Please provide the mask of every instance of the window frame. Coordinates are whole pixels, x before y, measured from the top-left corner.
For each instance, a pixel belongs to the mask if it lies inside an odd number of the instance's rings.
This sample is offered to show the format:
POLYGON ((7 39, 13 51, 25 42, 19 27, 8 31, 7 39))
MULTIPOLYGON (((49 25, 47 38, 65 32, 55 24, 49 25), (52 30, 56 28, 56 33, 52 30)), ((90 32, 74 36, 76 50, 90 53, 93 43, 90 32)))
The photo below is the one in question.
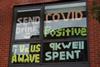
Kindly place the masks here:
MULTIPOLYGON (((24 44, 29 43, 35 43, 39 42, 41 46, 44 44, 42 43, 49 42, 55 42, 66 41, 70 41, 70 37, 69 40, 67 37, 67 40, 63 39, 52 39, 48 40, 50 39, 45 40, 43 36, 45 34, 43 33, 44 27, 44 16, 45 8, 44 10, 45 6, 51 5, 55 5, 55 3, 55 1, 54 3, 50 3, 37 5, 35 4, 36 5, 31 4, 33 5, 28 5, 22 6, 24 5, 20 6, 15 6, 13 9, 14 14, 13 12, 13 17, 14 21, 13 19, 12 30, 11 39, 11 43, 10 47, 11 45, 10 50, 10 55, 9 53, 10 57, 9 58, 11 59, 12 51, 12 46, 14 43, 17 44, 24 43, 22 44, 26 43, 24 44), (40 23, 40 28, 39 33, 40 31, 40 37, 38 38, 30 39, 16 40, 14 39, 15 35, 16 24, 16 20, 15 20, 17 12, 16 11, 23 8, 25 9, 29 7, 30 7, 34 8, 32 7, 37 8, 37 7, 40 8, 41 6, 41 9, 40 20, 41 18, 40 23)), ((44 64, 59 64, 59 62, 57 63, 42 63, 42 60, 40 63, 37 64, 33 63, 31 64, 25 63, 26 66, 30 66, 28 65, 32 66, 36 65, 37 66, 39 64, 39 65, 44 64)), ((79 62, 81 61, 77 62, 60 62, 63 63, 67 63, 65 64, 69 63, 73 63, 71 64, 76 63, 74 64, 79 63, 81 64, 82 63, 86 63, 88 66, 88 61, 84 62, 79 62)), ((56 3, 57 4, 59 5, 60 4, 60 5, 66 3, 66 4, 70 2, 62 2, 60 3, 56 3)), ((14 67, 16 65, 20 66, 21 65, 25 66, 23 65, 25 64, 15 64, 14 67)), ((69 3, 74 3, 79 2, 80 4, 80 1, 74 1, 76 2, 71 2, 69 3)), ((12 65, 11 67, 13 66, 12 64, 10 59, 10 63, 9 61, 10 64, 8 65, 12 65)), ((44 47, 42 47, 41 47, 41 55, 43 50, 42 48, 44 47)), ((86 37, 87 41, 88 43, 88 37, 86 37)), ((88 27, 88 22, 87 24, 87 29, 88 27)), ((75 40, 79 40, 77 39, 72 39, 75 40)), ((87 4, 86 7, 87 8, 87 4)), ((87 9, 86 10, 87 13, 87 9)), ((39 59, 41 60, 43 59, 39 59)), ((88 51, 88 48, 87 49, 88 51)), ((42 58, 42 55, 41 56, 42 58)))

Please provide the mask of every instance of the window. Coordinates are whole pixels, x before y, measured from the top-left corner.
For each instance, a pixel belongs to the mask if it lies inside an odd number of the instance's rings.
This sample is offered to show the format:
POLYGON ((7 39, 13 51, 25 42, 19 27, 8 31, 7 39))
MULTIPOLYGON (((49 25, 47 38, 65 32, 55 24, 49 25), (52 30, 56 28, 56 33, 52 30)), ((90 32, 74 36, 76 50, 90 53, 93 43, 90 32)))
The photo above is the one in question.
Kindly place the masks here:
POLYGON ((87 35, 87 31, 86 26, 87 28, 86 15, 86 8, 85 3, 72 3, 74 4, 69 4, 55 5, 51 6, 53 5, 47 6, 45 7, 46 21, 44 21, 44 38, 57 39, 69 38, 74 37, 72 38, 76 37, 74 38, 78 37, 76 38, 81 37, 86 37, 87 35))
MULTIPOLYGON (((12 39, 12 47, 10 57, 10 63, 13 67, 14 66, 21 64, 28 64, 29 67, 30 63, 33 67, 35 63, 36 64, 43 64, 48 63, 49 65, 55 63, 55 64, 62 63, 69 63, 67 62, 73 63, 86 62, 86 64, 84 66, 88 67, 88 63, 87 48, 88 43, 87 42, 87 23, 86 6, 86 2, 80 2, 66 3, 66 2, 64 3, 49 4, 39 5, 20 6, 14 8, 14 21, 12 39)), ((24 67, 25 67, 25 65, 23 65, 24 67)), ((69 66, 72 67, 74 66, 69 66)), ((61 67, 60 65, 59 67, 61 67)), ((80 67, 80 64, 79 65, 80 67)), ((26 66, 27 67, 27 65, 26 66)))
POLYGON ((68 4, 64 3, 66 4, 50 5, 45 6, 45 13, 44 30, 44 41, 46 42, 44 42, 42 46, 43 46, 43 60, 46 64, 46 62, 50 63, 65 62, 74 62, 87 61, 87 57, 85 56, 88 56, 83 54, 88 54, 84 51, 87 49, 87 43, 86 39, 87 35, 87 30, 86 13, 86 7, 85 3, 78 3, 68 4), (48 40, 49 39, 49 41, 45 41, 48 40), (54 41, 55 40, 57 41, 54 41))
POLYGON ((30 6, 23 8, 24 7, 19 8, 19 7, 14 10, 15 14, 14 12, 14 27, 13 25, 14 31, 13 29, 14 33, 11 35, 15 36, 11 39, 13 39, 12 46, 11 59, 11 63, 13 64, 17 64, 32 63, 40 63, 41 61, 41 51, 40 53, 41 48, 40 33, 40 26, 41 16, 40 12, 41 14, 41 9, 43 9, 39 6, 33 7, 32 5, 31 7, 30 6))
POLYGON ((15 40, 22 39, 29 39, 35 36, 36 37, 38 37, 40 34, 40 30, 39 32, 40 26, 40 15, 41 9, 31 9, 27 10, 19 10, 17 11, 16 22, 16 29, 15 36, 15 40))

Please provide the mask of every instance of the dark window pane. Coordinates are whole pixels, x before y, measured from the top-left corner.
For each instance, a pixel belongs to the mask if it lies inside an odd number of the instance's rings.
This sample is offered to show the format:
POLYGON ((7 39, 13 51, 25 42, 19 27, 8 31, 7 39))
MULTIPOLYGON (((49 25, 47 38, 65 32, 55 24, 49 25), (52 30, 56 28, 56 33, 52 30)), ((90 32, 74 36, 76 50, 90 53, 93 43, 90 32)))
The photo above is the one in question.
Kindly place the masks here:
POLYGON ((50 63, 65 62, 74 62, 87 61, 87 41, 85 40, 81 40, 83 41, 68 41, 54 42, 47 42, 43 44, 43 58, 42 58, 44 63, 50 63))

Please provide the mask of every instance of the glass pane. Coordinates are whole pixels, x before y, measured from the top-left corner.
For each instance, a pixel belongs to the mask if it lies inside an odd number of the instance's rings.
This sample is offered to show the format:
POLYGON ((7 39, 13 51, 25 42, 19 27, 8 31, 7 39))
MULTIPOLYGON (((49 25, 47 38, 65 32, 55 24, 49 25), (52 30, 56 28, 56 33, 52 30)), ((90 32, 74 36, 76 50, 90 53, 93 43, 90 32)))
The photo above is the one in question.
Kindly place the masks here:
POLYGON ((56 62, 54 63, 65 62, 81 62, 88 61, 87 50, 87 23, 86 6, 86 2, 82 2, 78 3, 68 3, 49 5, 45 6, 45 13, 44 30, 44 37, 45 41, 47 39, 52 39, 48 41, 50 42, 45 42, 43 45, 43 58, 42 58, 44 63, 52 63, 56 62), (56 42, 52 42, 53 39, 57 41, 56 42), (59 39, 58 41, 55 39, 59 39))
POLYGON ((85 40, 81 40, 83 41, 68 41, 54 42, 47 42, 43 44, 43 58, 42 58, 44 63, 50 63, 65 62, 79 62, 83 61, 81 62, 87 61, 87 41, 85 40))
POLYGON ((11 59, 11 63, 15 64, 26 63, 40 63, 40 55, 41 57, 40 52, 41 45, 38 43, 31 43, 29 44, 13 44, 12 47, 12 52, 11 59))
POLYGON ((75 38, 79 37, 83 38, 81 37, 86 37, 87 35, 87 26, 86 11, 86 3, 84 2, 80 2, 82 3, 73 3, 67 4, 69 3, 65 4, 51 5, 45 7, 45 20, 44 27, 45 25, 44 30, 44 38, 46 39, 50 38, 48 39, 56 39, 69 38, 74 37, 72 38, 76 37, 75 38))
POLYGON ((16 21, 16 28, 15 37, 16 41, 18 39, 29 39, 33 37, 38 37, 40 34, 39 30, 40 28, 40 9, 30 9, 26 10, 18 10, 16 16, 17 14, 16 18, 17 16, 16 21))

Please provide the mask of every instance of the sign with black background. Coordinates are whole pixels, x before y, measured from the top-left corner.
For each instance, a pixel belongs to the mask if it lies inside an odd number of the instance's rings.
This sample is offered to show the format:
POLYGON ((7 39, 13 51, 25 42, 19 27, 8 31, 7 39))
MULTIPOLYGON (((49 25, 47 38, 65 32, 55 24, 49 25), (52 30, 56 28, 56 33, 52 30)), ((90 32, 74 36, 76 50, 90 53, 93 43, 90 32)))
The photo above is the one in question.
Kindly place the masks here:
POLYGON ((43 46, 43 58, 42 58, 44 63, 49 63, 50 61, 50 63, 65 62, 74 62, 87 61, 87 41, 85 40, 83 41, 73 41, 59 42, 55 42, 49 43, 51 42, 47 43, 44 43, 43 46))

